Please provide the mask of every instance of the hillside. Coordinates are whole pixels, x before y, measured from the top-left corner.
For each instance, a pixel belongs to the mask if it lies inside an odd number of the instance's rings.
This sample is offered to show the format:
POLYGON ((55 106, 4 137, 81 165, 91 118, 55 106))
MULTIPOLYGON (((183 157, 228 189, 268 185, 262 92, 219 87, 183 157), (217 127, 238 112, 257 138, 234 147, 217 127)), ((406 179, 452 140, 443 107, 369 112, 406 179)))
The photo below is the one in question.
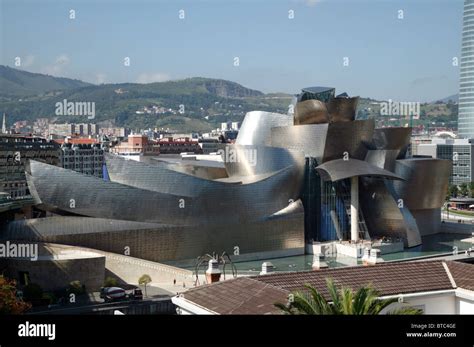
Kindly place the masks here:
POLYGON ((66 78, 55 77, 36 73, 32 73, 0 65, 0 97, 23 97, 41 94, 53 91, 74 89, 82 87, 90 86, 91 84, 77 80, 66 78))
MULTIPOLYGON (((107 126, 125 126, 133 129, 154 128, 161 128, 180 131, 208 131, 219 126, 219 122, 234 121, 242 121, 246 112, 257 110, 272 112, 286 113, 292 100, 292 95, 281 93, 265 94, 259 91, 247 88, 237 83, 224 80, 198 77, 181 80, 146 84, 136 84, 132 83, 92 85, 80 81, 37 74, 0 66, 1 87, 0 92, 0 114, 6 111, 9 126, 16 121, 27 120, 31 122, 41 117, 49 118, 58 123, 71 122, 87 122, 87 116, 55 116, 55 104, 64 100, 75 102, 94 102, 96 115, 94 122, 107 126), (33 90, 40 91, 35 94, 30 94, 33 90)), ((414 121, 414 125, 425 124, 453 127, 457 125, 457 105, 451 102, 445 103, 440 101, 436 103, 426 103, 421 105, 421 119, 414 121)), ((398 126, 407 124, 405 117, 381 116, 379 101, 368 98, 360 98, 357 115, 358 119, 376 118, 378 126, 398 126)))
POLYGON ((123 83, 118 84, 91 85, 77 81, 37 74, 32 74, 24 71, 3 67, 0 97, 0 111, 8 113, 8 124, 22 120, 32 121, 41 117, 50 118, 57 122, 82 122, 87 121, 84 116, 55 116, 55 104, 64 100, 75 102, 95 102, 96 116, 95 121, 104 124, 130 127, 134 129, 156 127, 184 131, 205 131, 216 127, 222 121, 241 121, 246 112, 257 109, 278 112, 286 112, 291 99, 289 95, 279 94, 278 97, 266 98, 265 94, 259 91, 247 88, 237 83, 224 80, 198 77, 181 80, 146 84, 123 83), (36 94, 28 94, 33 90, 39 90, 36 94), (158 110, 147 114, 147 109, 158 110), (41 83, 47 85, 40 88, 41 83))

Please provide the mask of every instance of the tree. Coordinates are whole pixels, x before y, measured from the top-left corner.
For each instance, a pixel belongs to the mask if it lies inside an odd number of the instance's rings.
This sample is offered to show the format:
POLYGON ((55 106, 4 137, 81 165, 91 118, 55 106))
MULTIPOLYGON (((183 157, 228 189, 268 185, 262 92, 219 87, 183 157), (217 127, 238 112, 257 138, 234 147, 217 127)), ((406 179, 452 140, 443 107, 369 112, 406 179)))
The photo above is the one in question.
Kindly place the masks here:
POLYGON ((151 277, 147 274, 145 274, 141 276, 138 281, 139 285, 144 285, 145 293, 145 298, 147 295, 147 285, 152 281, 151 277))
POLYGON ((118 280, 115 278, 110 276, 106 278, 104 282, 104 287, 114 287, 118 285, 118 280))
POLYGON ((474 198, 474 182, 470 182, 469 185, 469 192, 470 192, 469 196, 472 198, 474 198))
POLYGON ((449 197, 457 197, 458 193, 458 187, 455 185, 450 185, 448 191, 449 197))
POLYGON ((462 183, 459 187, 460 194, 464 197, 467 197, 469 193, 469 191, 467 183, 462 183))
POLYGON ((85 293, 86 292, 85 287, 85 285, 81 284, 81 282, 77 280, 70 282, 68 290, 69 295, 70 294, 81 295, 85 293))
POLYGON ((31 308, 31 304, 24 302, 16 296, 17 289, 16 286, 16 281, 8 279, 0 275, 0 314, 21 314, 31 308))
MULTIPOLYGON (((292 294, 292 299, 288 304, 276 303, 275 306, 281 309, 285 314, 298 315, 376 315, 393 303, 399 302, 396 298, 390 299, 379 299, 379 293, 369 285, 369 286, 362 287, 355 292, 352 289, 341 287, 338 291, 332 279, 327 279, 327 286, 332 302, 328 302, 315 288, 308 284, 305 285, 308 291, 302 292, 297 291, 292 294)), ((410 315, 421 314, 421 310, 410 307, 405 307, 388 312, 389 314, 410 315)))

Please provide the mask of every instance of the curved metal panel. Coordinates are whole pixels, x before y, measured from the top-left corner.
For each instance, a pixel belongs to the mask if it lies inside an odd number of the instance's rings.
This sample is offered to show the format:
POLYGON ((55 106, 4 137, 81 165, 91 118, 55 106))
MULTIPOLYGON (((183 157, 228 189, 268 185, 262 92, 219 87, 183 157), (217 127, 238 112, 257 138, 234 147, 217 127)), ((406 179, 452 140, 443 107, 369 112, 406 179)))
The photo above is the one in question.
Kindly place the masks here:
POLYGON ((280 170, 292 166, 300 169, 300 176, 303 177, 304 171, 304 157, 302 152, 283 148, 260 146, 229 145, 221 153, 225 167, 230 178, 238 179, 242 176, 249 176, 260 175, 279 171, 280 170))
POLYGON ((297 102, 294 113, 294 125, 313 124, 320 124, 329 122, 329 115, 328 110, 325 103, 318 100, 311 99, 305 101, 297 102))
POLYGON ((411 159, 396 160, 395 173, 406 180, 403 182, 394 182, 394 188, 398 196, 403 199, 405 205, 411 210, 441 208, 444 203, 452 167, 450 160, 446 160, 427 158, 409 158, 411 159))
POLYGON ((399 205, 392 188, 390 188, 391 182, 364 177, 360 179, 360 204, 370 236, 373 238, 390 237, 393 241, 399 239, 403 241, 406 247, 413 247, 421 244, 421 236, 416 222, 408 209, 399 205))
POLYGON ((243 184, 239 182, 227 183, 207 181, 211 183, 203 189, 195 187, 201 193, 191 197, 148 190, 114 182, 106 182, 98 178, 82 175, 78 173, 31 160, 30 165, 32 186, 36 191, 43 204, 68 212, 86 216, 114 219, 184 225, 214 224, 223 222, 238 223, 244 220, 249 221, 262 219, 288 206, 290 200, 297 200, 300 194, 302 178, 301 168, 296 165, 286 167, 250 183, 243 184), (51 185, 52 180, 55 184, 51 185))
MULTIPOLYGON (((285 214, 258 221, 220 224, 183 226, 133 222, 98 218, 76 217, 51 217, 16 221, 9 224, 6 231, 0 235, 0 239, 13 240, 41 241, 87 247, 115 253, 123 254, 124 247, 129 247, 131 256, 153 261, 167 261, 193 259, 204 254, 213 252, 233 254, 237 245, 241 255, 252 254, 266 256, 264 252, 269 252, 274 256, 286 256, 304 253, 304 239, 303 212, 300 208, 285 214)), ((239 257, 232 256, 234 260, 239 257)))
POLYGON ((328 128, 329 124, 313 124, 309 125, 304 125, 280 127, 273 128, 271 132, 271 146, 280 147, 303 152, 306 157, 312 157, 316 158, 318 162, 322 161, 328 128))
POLYGON ((356 176, 376 177, 395 180, 403 180, 403 178, 391 172, 370 164, 367 162, 355 159, 350 159, 346 160, 342 159, 337 159, 322 164, 317 167, 316 168, 323 180, 334 182, 356 176))
POLYGON ((243 121, 235 143, 238 145, 270 145, 271 132, 271 128, 279 126, 286 126, 292 124, 292 117, 288 115, 283 114, 258 111, 253 111, 247 113, 243 121))
POLYGON ((367 152, 366 159, 367 162, 378 167, 389 171, 394 172, 395 168, 395 163, 400 152, 398 149, 390 150, 386 150, 379 149, 375 150, 370 150, 367 152))
POLYGON ((327 107, 330 117, 330 122, 347 122, 355 120, 356 113, 359 97, 354 97, 350 98, 344 97, 336 97, 332 99, 327 103, 327 107))
POLYGON ((388 150, 402 150, 410 144, 410 140, 412 132, 412 127, 392 127, 390 128, 381 128, 375 129, 373 136, 373 143, 377 149, 388 150))
POLYGON ((369 120, 358 120, 350 122, 338 122, 329 124, 324 151, 323 162, 339 159, 343 158, 347 152, 349 158, 355 159, 364 160, 366 156, 373 135, 375 124, 373 119, 369 120))

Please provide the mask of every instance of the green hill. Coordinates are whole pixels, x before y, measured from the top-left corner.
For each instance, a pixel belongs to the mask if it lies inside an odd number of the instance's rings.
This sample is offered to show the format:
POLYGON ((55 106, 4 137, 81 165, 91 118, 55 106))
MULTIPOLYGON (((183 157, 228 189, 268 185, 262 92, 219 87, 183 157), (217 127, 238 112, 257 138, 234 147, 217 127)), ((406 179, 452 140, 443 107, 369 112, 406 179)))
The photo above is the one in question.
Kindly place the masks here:
POLYGON ((55 116, 55 104, 66 99, 73 102, 95 102, 96 114, 95 122, 135 128, 160 127, 183 131, 199 131, 210 130, 225 121, 241 121, 246 112, 257 109, 278 112, 286 112, 291 99, 290 95, 280 94, 276 97, 268 98, 262 92, 247 88, 237 83, 225 80, 196 77, 182 80, 145 84, 124 83, 118 84, 90 85, 77 81, 30 73, 15 69, 2 67, 2 82, 8 78, 9 82, 15 88, 9 89, 7 83, 2 84, 0 95, 0 112, 7 112, 9 124, 21 120, 33 121, 39 117, 51 118, 57 122, 85 122, 84 116, 55 116), (139 113, 154 106, 163 108, 167 110, 158 114, 139 113), (42 89, 36 84, 42 81, 50 86, 42 89), (29 94, 23 90, 41 90, 35 94, 29 94), (79 82, 75 88, 75 82, 79 82), (34 75, 34 80, 30 75, 34 75), (10 90, 15 90, 15 94, 10 90))
POLYGON ((73 89, 92 85, 78 80, 56 77, 36 73, 32 73, 0 65, 0 97, 22 97, 41 94, 54 91, 73 89))
MULTIPOLYGON (((94 122, 108 126, 123 126, 135 129, 151 128, 155 127, 181 131, 205 131, 218 127, 220 122, 233 121, 242 121, 246 112, 257 110, 282 113, 286 113, 292 100, 292 95, 281 93, 265 94, 259 91, 247 88, 237 83, 226 80, 196 77, 180 80, 146 84, 138 84, 132 83, 93 85, 76 80, 31 73, 7 67, 0 66, 0 115, 4 112, 8 115, 7 120, 9 125, 16 121, 27 120, 32 122, 40 117, 49 118, 58 123, 69 122, 89 122, 85 116, 55 116, 55 104, 66 99, 73 102, 94 102, 96 115, 94 122), (159 113, 147 113, 146 108, 163 108, 159 113)), ((451 103, 421 104, 421 120, 414 120, 414 125, 431 123, 433 125, 456 127, 457 119, 457 105, 451 103)), ((357 115, 358 119, 376 118, 378 126, 399 126, 408 122, 398 117, 381 116, 379 101, 368 98, 360 98, 357 115)))

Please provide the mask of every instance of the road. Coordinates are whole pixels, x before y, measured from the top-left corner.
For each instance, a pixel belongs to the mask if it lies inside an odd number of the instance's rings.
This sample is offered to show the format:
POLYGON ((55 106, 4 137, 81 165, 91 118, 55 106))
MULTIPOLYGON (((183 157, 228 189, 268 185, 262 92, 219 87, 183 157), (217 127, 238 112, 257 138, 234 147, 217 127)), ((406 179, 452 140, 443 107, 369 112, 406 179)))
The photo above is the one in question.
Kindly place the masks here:
POLYGON ((449 221, 456 222, 456 221, 461 220, 474 223, 474 216, 472 217, 456 214, 455 214, 451 212, 449 214, 449 220, 447 217, 447 213, 444 211, 442 211, 442 218, 449 221))

